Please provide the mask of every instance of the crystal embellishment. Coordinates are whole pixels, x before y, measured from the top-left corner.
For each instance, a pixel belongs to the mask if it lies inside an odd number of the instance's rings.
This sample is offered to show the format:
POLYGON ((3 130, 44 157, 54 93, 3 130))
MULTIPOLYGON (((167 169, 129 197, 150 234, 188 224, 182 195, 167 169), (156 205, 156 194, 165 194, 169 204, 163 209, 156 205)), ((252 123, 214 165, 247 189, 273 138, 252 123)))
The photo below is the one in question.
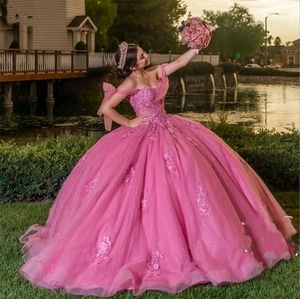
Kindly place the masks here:
POLYGON ((146 187, 143 193, 143 196, 141 202, 141 206, 142 210, 144 210, 148 207, 149 193, 148 189, 146 187))
POLYGON ((89 184, 85 185, 85 190, 88 195, 93 189, 94 191, 96 180, 98 179, 94 178, 89 184))
POLYGON ((129 183, 131 179, 135 174, 135 167, 133 166, 131 166, 127 174, 124 179, 125 184, 126 183, 129 183))

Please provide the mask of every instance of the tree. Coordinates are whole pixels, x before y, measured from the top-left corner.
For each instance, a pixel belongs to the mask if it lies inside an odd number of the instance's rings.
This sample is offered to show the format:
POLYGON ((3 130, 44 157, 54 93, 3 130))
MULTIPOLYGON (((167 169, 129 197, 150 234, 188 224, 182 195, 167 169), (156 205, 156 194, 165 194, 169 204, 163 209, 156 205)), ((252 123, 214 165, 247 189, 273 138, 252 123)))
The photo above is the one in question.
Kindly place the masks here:
POLYGON ((256 23, 253 16, 249 13, 248 9, 235 3, 230 9, 231 10, 223 12, 217 11, 218 12, 204 10, 203 13, 204 14, 203 19, 209 23, 217 27, 213 33, 213 37, 209 46, 203 52, 220 52, 222 58, 235 58, 238 53, 243 61, 248 56, 252 56, 257 52, 264 41, 264 29, 262 24, 256 23))
POLYGON ((283 44, 282 43, 282 42, 280 37, 278 36, 277 37, 276 36, 274 40, 274 44, 277 48, 278 47, 283 44))
POLYGON ((111 0, 86 0, 86 12, 88 16, 89 16, 96 26, 98 30, 97 30, 95 38, 95 50, 98 51, 107 46, 108 38, 107 32, 109 27, 113 24, 114 19, 116 18, 117 12, 117 5, 111 0))
POLYGON ((3 24, 7 24, 7 0, 0 0, 0 19, 3 24))
POLYGON ((271 35, 270 34, 267 38, 267 42, 270 47, 272 44, 272 40, 275 38, 271 35))
POLYGON ((186 12, 186 5, 182 3, 182 0, 145 0, 141 1, 135 0, 114 0, 118 7, 117 16, 113 24, 109 29, 109 35, 110 41, 108 49, 115 52, 116 48, 116 41, 120 42, 125 41, 137 43, 147 51, 152 50, 154 51, 165 52, 171 49, 173 53, 178 49, 179 45, 177 25, 179 20, 186 12))

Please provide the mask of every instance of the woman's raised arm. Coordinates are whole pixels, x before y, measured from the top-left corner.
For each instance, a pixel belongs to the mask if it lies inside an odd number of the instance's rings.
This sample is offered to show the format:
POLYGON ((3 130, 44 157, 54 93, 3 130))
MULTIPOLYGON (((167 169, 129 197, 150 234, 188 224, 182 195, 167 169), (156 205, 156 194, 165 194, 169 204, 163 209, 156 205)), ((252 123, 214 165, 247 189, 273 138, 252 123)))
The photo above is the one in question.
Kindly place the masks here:
MULTIPOLYGON (((179 69, 183 67, 188 64, 193 57, 198 54, 199 54, 200 49, 190 49, 187 51, 175 60, 171 62, 166 64, 165 67, 166 74, 167 76, 170 75, 179 69)), ((161 73, 158 73, 159 77, 161 77, 161 73)), ((158 71, 159 72, 161 72, 160 67, 158 71)))

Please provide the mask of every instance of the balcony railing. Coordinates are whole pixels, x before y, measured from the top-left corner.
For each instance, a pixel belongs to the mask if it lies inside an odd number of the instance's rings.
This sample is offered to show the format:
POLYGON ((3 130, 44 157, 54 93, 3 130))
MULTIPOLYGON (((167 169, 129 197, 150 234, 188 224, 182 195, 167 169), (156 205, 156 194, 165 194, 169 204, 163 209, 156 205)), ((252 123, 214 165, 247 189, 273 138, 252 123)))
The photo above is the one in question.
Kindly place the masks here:
MULTIPOLYGON (((43 73, 48 73, 52 72, 56 73, 61 72, 81 72, 86 71, 90 68, 96 68, 104 66, 115 66, 115 53, 99 52, 95 53, 84 51, 61 51, 39 50, 0 50, 0 75, 9 74, 43 73)), ((179 54, 170 54, 149 53, 152 64, 159 64, 169 62, 179 57, 179 54)), ((200 54, 195 56, 191 61, 198 62, 208 62, 214 65, 219 65, 219 55, 204 55, 200 54)))
POLYGON ((0 74, 5 74, 9 73, 13 74, 22 73, 61 72, 65 72, 86 71, 88 67, 88 62, 89 56, 87 51, 72 51, 66 52, 62 51, 22 50, 0 50, 0 74))

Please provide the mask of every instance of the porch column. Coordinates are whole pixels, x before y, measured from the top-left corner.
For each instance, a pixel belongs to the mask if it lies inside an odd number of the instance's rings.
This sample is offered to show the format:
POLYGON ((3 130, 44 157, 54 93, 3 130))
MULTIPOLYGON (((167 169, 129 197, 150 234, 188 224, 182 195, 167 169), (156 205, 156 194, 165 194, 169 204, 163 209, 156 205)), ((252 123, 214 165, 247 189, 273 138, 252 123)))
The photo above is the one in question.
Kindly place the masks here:
POLYGON ((31 81, 30 84, 30 94, 28 99, 30 107, 30 114, 32 115, 36 115, 37 107, 37 82, 35 81, 31 81))
POLYGON ((12 95, 12 85, 8 84, 6 86, 5 84, 4 91, 4 100, 2 106, 5 108, 13 108, 12 95))
POLYGON ((47 107, 47 113, 48 123, 52 124, 53 122, 53 111, 55 103, 55 99, 53 95, 53 86, 54 82, 52 81, 48 81, 47 86, 47 96, 45 100, 47 107))
POLYGON ((81 40, 81 32, 79 31, 73 31, 73 49, 77 43, 81 40))
POLYGON ((37 100, 37 85, 36 81, 31 81, 30 84, 30 89, 29 102, 36 102, 37 100))
POLYGON ((47 84, 47 95, 46 100, 47 104, 49 102, 53 103, 51 102, 55 102, 55 100, 53 94, 53 86, 54 82, 51 80, 52 81, 48 81, 47 84))
POLYGON ((20 23, 19 26, 19 43, 20 49, 28 49, 28 26, 26 24, 22 23, 20 23))
POLYGON ((89 32, 88 33, 88 38, 87 42, 88 46, 88 51, 91 52, 95 52, 95 32, 91 31, 89 32))

